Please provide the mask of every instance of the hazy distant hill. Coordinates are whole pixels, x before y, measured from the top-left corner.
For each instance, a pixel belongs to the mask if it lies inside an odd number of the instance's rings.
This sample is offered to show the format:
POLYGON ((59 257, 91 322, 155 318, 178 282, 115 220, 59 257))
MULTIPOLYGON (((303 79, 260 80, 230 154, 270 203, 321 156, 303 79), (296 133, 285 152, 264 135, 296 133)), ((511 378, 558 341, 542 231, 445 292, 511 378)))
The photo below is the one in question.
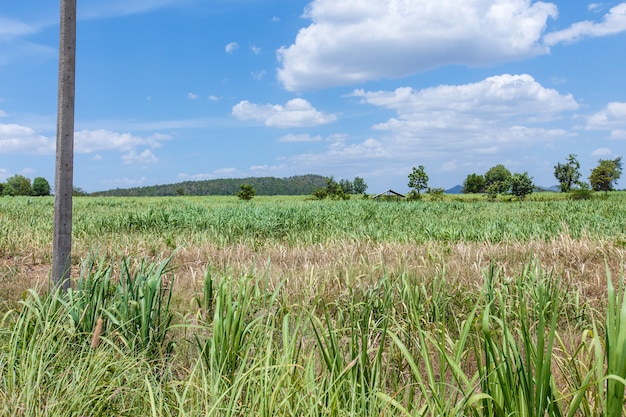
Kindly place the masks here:
POLYGON ((95 196, 165 196, 188 195, 236 195, 242 184, 250 184, 255 190, 257 195, 311 195, 315 190, 326 186, 326 177, 311 174, 285 178, 265 177, 258 177, 227 179, 220 179, 197 181, 188 181, 179 183, 122 189, 116 189, 91 193, 95 196))
POLYGON ((446 194, 461 194, 463 190, 463 186, 459 185, 457 185, 445 191, 446 194))

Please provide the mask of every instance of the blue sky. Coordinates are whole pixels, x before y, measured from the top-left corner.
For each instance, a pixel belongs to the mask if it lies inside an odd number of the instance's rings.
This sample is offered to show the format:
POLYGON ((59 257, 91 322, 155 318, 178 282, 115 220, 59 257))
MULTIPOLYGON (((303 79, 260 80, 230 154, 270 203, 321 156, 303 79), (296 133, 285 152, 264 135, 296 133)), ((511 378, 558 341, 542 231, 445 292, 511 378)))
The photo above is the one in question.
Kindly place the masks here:
MULTIPOLYGON (((268 176, 285 177, 310 173, 345 178, 364 177, 372 194, 391 188, 405 192, 412 167, 424 164, 432 187, 453 187, 471 173, 483 173, 500 162, 514 172, 528 172, 539 185, 554 185, 553 166, 576 153, 585 179, 599 159, 615 158, 626 151, 626 2, 483 0, 78 0, 78 25, 76 89, 75 186, 91 191, 206 179, 268 176)), ((0 11, 0 181, 17 174, 54 180, 58 52, 58 1, 22 0, 4 3, 0 11)))

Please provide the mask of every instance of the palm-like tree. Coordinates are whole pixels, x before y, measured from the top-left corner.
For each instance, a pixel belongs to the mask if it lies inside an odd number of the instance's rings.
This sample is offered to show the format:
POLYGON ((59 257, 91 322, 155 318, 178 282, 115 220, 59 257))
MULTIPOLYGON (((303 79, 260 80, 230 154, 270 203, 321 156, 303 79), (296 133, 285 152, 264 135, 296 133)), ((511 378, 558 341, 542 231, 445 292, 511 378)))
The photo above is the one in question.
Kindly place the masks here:
POLYGON ((52 278, 55 285, 62 285, 63 290, 69 288, 70 280, 72 229, 73 156, 74 136, 75 71, 76 43, 76 0, 60 0, 61 10, 60 19, 59 75, 58 84, 58 110, 56 152, 54 224, 52 278))

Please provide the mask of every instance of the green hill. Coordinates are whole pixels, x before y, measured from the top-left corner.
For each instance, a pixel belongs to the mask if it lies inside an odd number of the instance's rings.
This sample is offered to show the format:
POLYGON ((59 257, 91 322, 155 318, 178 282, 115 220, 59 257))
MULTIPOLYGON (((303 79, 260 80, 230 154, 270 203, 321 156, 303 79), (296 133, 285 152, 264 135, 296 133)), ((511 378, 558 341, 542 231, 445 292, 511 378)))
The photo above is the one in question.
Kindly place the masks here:
POLYGON ((257 195, 311 195, 316 189, 326 187, 326 177, 310 174, 308 175, 294 176, 286 178, 264 177, 258 177, 227 179, 220 179, 197 181, 188 181, 171 184, 109 190, 90 193, 94 196, 161 196, 194 195, 200 196, 211 195, 236 195, 242 184, 250 184, 255 190, 257 195))

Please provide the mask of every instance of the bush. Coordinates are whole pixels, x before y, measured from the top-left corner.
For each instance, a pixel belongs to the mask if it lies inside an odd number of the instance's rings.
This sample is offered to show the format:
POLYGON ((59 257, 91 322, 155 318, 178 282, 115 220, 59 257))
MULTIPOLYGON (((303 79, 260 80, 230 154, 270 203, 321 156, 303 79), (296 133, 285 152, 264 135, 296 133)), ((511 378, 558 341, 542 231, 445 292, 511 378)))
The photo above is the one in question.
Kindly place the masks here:
POLYGON ((255 196, 256 192, 252 186, 253 185, 247 184, 242 184, 240 188, 242 189, 237 193, 237 195, 241 200, 248 201, 252 199, 255 196))

